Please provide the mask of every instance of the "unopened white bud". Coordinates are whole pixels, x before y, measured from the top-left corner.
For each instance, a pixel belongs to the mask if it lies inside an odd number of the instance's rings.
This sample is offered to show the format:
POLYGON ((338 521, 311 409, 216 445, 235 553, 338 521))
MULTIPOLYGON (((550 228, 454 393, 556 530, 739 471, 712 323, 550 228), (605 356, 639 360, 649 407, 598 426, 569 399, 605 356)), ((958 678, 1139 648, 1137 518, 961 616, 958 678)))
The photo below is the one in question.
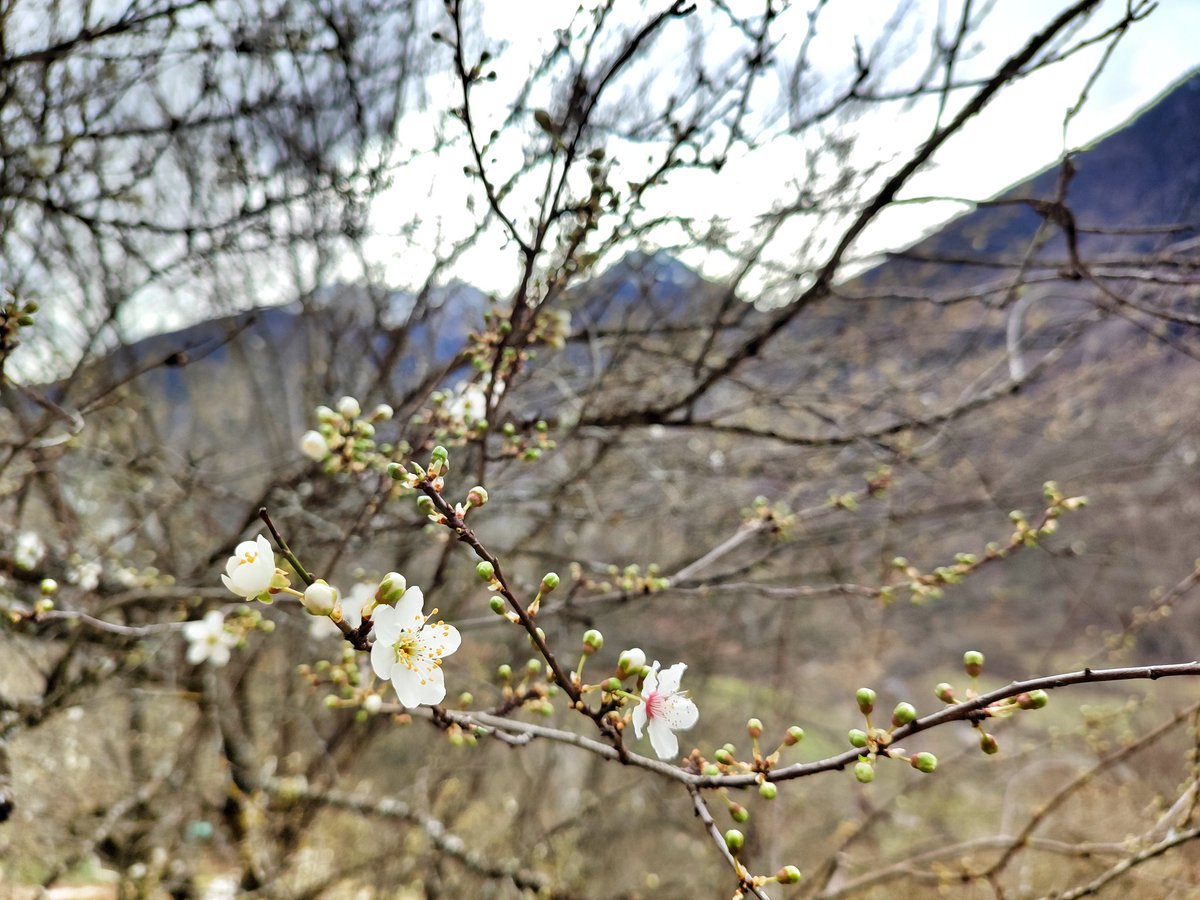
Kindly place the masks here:
POLYGON ((332 613, 338 598, 338 593, 336 589, 329 585, 323 580, 317 580, 305 590, 302 601, 305 608, 309 613, 315 616, 327 616, 332 613))
POLYGON ((301 438, 299 444, 300 451, 307 457, 315 461, 319 462, 325 459, 329 452, 326 440, 320 433, 314 430, 308 430, 301 438))
POLYGON ((344 396, 338 400, 336 406, 337 412, 343 416, 346 420, 357 418, 361 413, 361 407, 357 399, 351 396, 344 396))

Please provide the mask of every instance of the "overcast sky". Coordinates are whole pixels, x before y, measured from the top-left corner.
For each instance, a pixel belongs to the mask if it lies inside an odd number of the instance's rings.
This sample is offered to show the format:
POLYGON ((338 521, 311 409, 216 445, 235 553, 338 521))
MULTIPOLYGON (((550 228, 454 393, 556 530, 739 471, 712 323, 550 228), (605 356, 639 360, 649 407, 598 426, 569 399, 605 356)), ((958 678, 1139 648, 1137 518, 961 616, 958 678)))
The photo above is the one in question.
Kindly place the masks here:
MULTIPOLYGON (((983 199, 1057 161, 1064 149, 1080 148, 1121 124, 1200 63, 1200 1, 1162 0, 1158 9, 1131 29, 1115 50, 1083 111, 1074 119, 1063 140, 1063 118, 1102 52, 1100 46, 1011 87, 937 156, 933 168, 913 181, 906 196, 944 195, 983 199)), ((380 201, 375 221, 381 236, 369 246, 369 254, 400 287, 420 281, 438 242, 466 232, 474 218, 463 206, 462 158, 445 151, 438 160, 428 159, 399 173, 394 191, 380 201), (415 197, 426 203, 423 230, 397 254, 395 209, 410 209, 415 197)), ((785 139, 732 160, 718 179, 678 174, 655 198, 664 210, 706 218, 714 214, 747 223, 768 207, 780 188, 780 173, 796 163, 796 145, 785 139)), ((569 19, 574 4, 562 0, 491 0, 483 6, 484 27, 494 41, 508 45, 500 63, 500 80, 519 81, 519 72, 569 19)), ((989 74, 1066 5, 1038 0, 1001 0, 992 11, 961 71, 989 74)), ((824 12, 814 54, 815 64, 835 72, 849 64, 856 34, 867 47, 897 3, 873 0, 833 1, 824 12)), ((856 125, 861 156, 885 158, 906 140, 916 142, 929 131, 932 106, 900 116, 894 107, 882 116, 867 116, 856 125)), ((964 206, 945 203, 899 208, 884 216, 858 247, 860 253, 904 246, 964 206)), ((497 233, 466 255, 452 273, 486 290, 510 291, 518 272, 516 255, 497 233)), ((938 21, 939 0, 913 0, 906 27, 938 21)), ((682 258, 712 276, 722 275, 722 263, 710 253, 694 252, 682 258)), ((1108 0, 1094 21, 1110 21, 1125 5, 1124 0, 1108 0)), ((801 31, 805 4, 796 3, 790 26, 795 36, 801 31)), ((898 61, 897 76, 924 60, 898 61)), ((941 15, 955 16, 959 3, 948 3, 941 15)), ((760 10, 761 1, 732 4, 760 10)), ((786 253, 786 241, 802 235, 784 235, 781 253, 786 253)), ((659 44, 655 52, 671 52, 659 44)))

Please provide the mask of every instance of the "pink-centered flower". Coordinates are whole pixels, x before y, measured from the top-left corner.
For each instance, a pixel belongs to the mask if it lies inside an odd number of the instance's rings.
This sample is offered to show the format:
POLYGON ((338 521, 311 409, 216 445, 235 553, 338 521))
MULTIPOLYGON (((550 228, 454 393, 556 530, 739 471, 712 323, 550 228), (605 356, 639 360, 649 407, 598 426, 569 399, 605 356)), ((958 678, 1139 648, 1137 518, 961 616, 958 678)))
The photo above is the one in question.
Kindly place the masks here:
POLYGON ((697 706, 679 689, 682 676, 688 667, 683 663, 678 663, 659 673, 659 663, 655 662, 644 679, 641 695, 642 702, 633 709, 632 720, 636 736, 640 739, 644 728, 648 731, 652 746, 660 759, 669 759, 678 756, 678 740, 674 732, 689 729, 696 724, 699 714, 697 706))
POLYGON ((258 535, 255 541, 244 541, 237 546, 234 555, 227 561, 226 574, 222 575, 222 580, 226 587, 234 593, 249 600, 261 595, 270 588, 276 569, 273 552, 268 542, 262 535, 258 535))
POLYGON ((461 636, 456 628, 441 621, 429 622, 437 610, 428 615, 423 612, 424 597, 420 587, 408 587, 393 606, 378 606, 373 613, 375 640, 371 650, 372 667, 378 677, 391 680, 400 703, 407 707, 437 704, 443 700, 446 692, 441 667, 443 659, 457 650, 461 642, 461 636))

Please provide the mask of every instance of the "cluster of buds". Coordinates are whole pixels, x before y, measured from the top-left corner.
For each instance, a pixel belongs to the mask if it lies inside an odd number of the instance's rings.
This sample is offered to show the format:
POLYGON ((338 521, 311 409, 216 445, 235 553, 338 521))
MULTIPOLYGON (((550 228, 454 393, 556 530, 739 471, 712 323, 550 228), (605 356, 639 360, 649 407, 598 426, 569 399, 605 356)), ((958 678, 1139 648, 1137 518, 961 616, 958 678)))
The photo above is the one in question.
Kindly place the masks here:
POLYGON ((319 406, 315 411, 318 424, 316 429, 305 432, 300 439, 299 448, 305 456, 321 464, 326 473, 348 472, 356 474, 368 471, 380 471, 386 468, 389 456, 398 450, 389 443, 377 444, 375 426, 392 418, 394 410, 386 404, 377 405, 369 414, 364 415, 359 403, 354 397, 346 396, 340 399, 334 408, 319 406))
MULTIPOLYGON (((1024 692, 998 701, 978 711, 978 718, 972 718, 972 724, 980 733, 980 748, 985 754, 992 755, 999 751, 999 744, 995 736, 982 727, 982 718, 1007 718, 1019 710, 1034 710, 1044 708, 1050 700, 1046 691, 1038 689, 1024 692)), ((982 651, 970 650, 963 654, 964 671, 973 680, 962 698, 958 697, 953 686, 945 682, 939 683, 934 690, 935 696, 945 704, 952 705, 976 699, 979 695, 977 680, 983 671, 985 659, 982 651)))
POLYGON ((897 703, 892 712, 889 727, 880 727, 874 724, 872 717, 875 710, 876 692, 870 688, 863 687, 856 692, 856 704, 865 721, 865 729, 853 728, 846 734, 850 745, 861 752, 853 770, 856 779, 861 783, 869 783, 874 780, 877 760, 881 757, 906 761, 915 769, 928 775, 937 769, 937 760, 933 753, 925 752, 909 755, 903 748, 891 746, 895 730, 908 725, 917 720, 917 711, 911 703, 904 701, 897 703))
POLYGON ((771 503, 767 497, 761 495, 754 498, 750 508, 742 510, 742 518, 746 525, 764 528, 767 533, 784 540, 790 538, 797 518, 785 502, 771 503))
POLYGON ((631 564, 622 568, 615 565, 609 565, 600 577, 589 575, 579 563, 572 563, 571 575, 581 588, 605 594, 617 591, 628 596, 637 595, 647 595, 665 590, 671 586, 669 578, 662 576, 658 565, 651 562, 644 570, 637 564, 631 564))
POLYGON ((945 586, 957 584, 984 565, 1005 558, 1021 547, 1036 547, 1041 537, 1057 532, 1058 521, 1064 511, 1072 511, 1086 506, 1086 497, 1063 497, 1054 482, 1047 482, 1044 489, 1045 495, 1050 504, 1044 511, 1039 522, 1032 524, 1021 510, 1013 510, 1008 515, 1015 528, 1006 544, 988 543, 983 554, 957 553, 952 564, 939 566, 928 572, 923 572, 902 556, 894 557, 891 568, 900 576, 900 580, 879 589, 879 597, 886 602, 893 600, 898 589, 907 589, 912 602, 917 604, 943 598, 945 586))
POLYGON ((6 289, 0 309, 0 371, 8 356, 21 342, 20 333, 21 329, 31 327, 34 323, 34 315, 38 310, 38 304, 34 301, 19 301, 6 289))
POLYGON ((501 428, 503 442, 499 452, 504 456, 534 463, 542 458, 542 454, 557 447, 555 441, 549 437, 549 426, 545 420, 537 420, 530 428, 520 429, 513 423, 507 421, 501 428))
MULTIPOLYGON (((760 741, 765 730, 762 721, 757 717, 747 720, 746 730, 751 742, 750 759, 739 759, 735 744, 727 743, 713 751, 713 761, 696 760, 702 774, 713 777, 724 775, 750 773, 754 774, 760 797, 766 800, 774 800, 778 794, 778 785, 770 779, 770 773, 777 764, 784 749, 798 744, 805 736, 803 728, 794 724, 787 729, 776 747, 764 754, 760 741)), ((726 797, 731 817, 737 824, 744 824, 751 817, 748 809, 726 797)))

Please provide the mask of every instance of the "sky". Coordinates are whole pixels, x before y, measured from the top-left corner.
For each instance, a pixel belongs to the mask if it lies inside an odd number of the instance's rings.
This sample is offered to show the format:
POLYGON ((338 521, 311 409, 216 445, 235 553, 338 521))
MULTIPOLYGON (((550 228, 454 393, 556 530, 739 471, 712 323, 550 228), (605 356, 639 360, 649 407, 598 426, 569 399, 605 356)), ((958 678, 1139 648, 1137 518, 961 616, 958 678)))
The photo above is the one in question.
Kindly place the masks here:
MULTIPOLYGON (((1064 134, 1063 119, 1101 55, 1100 46, 1009 88, 936 157, 934 166, 911 181, 905 197, 930 195, 984 199, 1054 163, 1065 149, 1079 149, 1123 123, 1200 63, 1200 1, 1164 0, 1119 42, 1084 107, 1064 134)), ((477 214, 465 206, 462 147, 448 150, 398 171, 393 189, 378 200, 373 221, 379 235, 367 244, 367 257, 397 286, 410 287, 420 282, 440 245, 468 232, 477 214), (408 230, 402 246, 395 238, 416 203, 421 208, 422 226, 408 230)), ((784 137, 750 153, 734 154, 720 176, 678 173, 654 196, 652 212, 726 217, 734 229, 749 228, 779 195, 781 185, 802 177, 803 141, 784 137)), ((497 55, 498 82, 493 110, 488 108, 489 95, 481 91, 480 114, 498 122, 504 113, 503 84, 520 82, 531 61, 570 17, 575 5, 561 0, 491 0, 482 7, 484 31, 504 50, 497 55)), ((989 74, 1065 5, 1037 0, 1006 0, 996 3, 960 71, 989 74)), ((868 48, 881 22, 901 4, 862 0, 834 2, 825 9, 812 55, 816 68, 836 74, 847 66, 856 34, 868 48)), ((934 110, 930 102, 899 114, 894 106, 881 115, 866 115, 854 124, 859 164, 901 157, 897 149, 928 135, 934 110)), ((856 248, 861 256, 907 245, 966 207, 958 202, 901 205, 882 216, 856 248)), ((517 253, 498 231, 484 237, 448 274, 502 295, 512 289, 518 274, 517 253)), ((902 27, 911 28, 956 15, 959 3, 913 0, 902 27)), ((795 265, 796 247, 810 240, 811 223, 799 222, 778 237, 771 250, 779 261, 795 265)), ((729 274, 731 263, 706 250, 680 252, 681 259, 713 278, 729 274)), ((807 4, 799 3, 780 20, 783 52, 801 34, 807 4)), ((925 58, 892 59, 897 79, 917 70, 925 58)), ((1109 21, 1126 3, 1110 0, 1101 6, 1096 22, 1109 21)), ((499 148, 498 167, 519 162, 518 147, 499 148)), ((769 290, 765 273, 747 283, 747 290, 769 290)), ((761 0, 730 3, 747 11, 761 9, 761 0)), ((671 55, 670 41, 655 46, 655 53, 671 55)))

